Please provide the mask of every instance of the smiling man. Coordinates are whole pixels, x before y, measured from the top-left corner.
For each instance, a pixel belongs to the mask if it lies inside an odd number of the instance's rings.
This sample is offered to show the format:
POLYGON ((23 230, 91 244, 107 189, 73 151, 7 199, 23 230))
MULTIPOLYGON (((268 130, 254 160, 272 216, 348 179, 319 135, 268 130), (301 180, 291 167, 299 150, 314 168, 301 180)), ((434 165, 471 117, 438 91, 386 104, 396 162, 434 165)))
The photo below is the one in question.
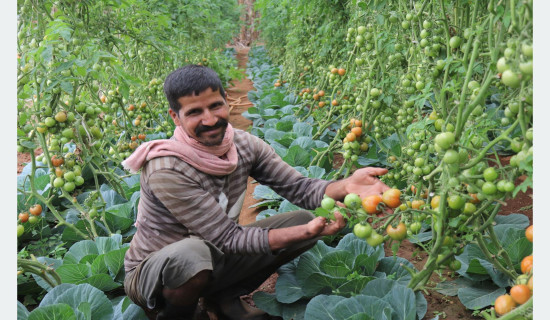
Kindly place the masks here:
POLYGON ((240 297, 254 290, 283 264, 288 262, 310 248, 323 236, 337 234, 346 224, 340 213, 335 214, 336 221, 327 221, 321 217, 314 217, 307 209, 281 214, 244 226, 238 224, 249 175, 301 208, 314 209, 319 206, 324 194, 341 201, 351 191, 363 196, 378 194, 389 188, 375 177, 386 173, 387 169, 367 168, 358 170, 349 178, 335 182, 304 177, 280 158, 271 147, 260 139, 241 130, 233 129, 229 121, 229 107, 226 100, 226 94, 216 73, 207 67, 190 65, 173 71, 165 80, 164 89, 170 108, 169 113, 176 126, 172 139, 151 141, 140 146, 122 165, 133 173, 141 169, 141 193, 136 224, 137 229, 125 257, 125 291, 137 305, 158 311, 157 319, 193 319, 199 298, 203 296, 209 307, 215 309, 219 319, 270 319, 263 311, 249 307, 240 297))

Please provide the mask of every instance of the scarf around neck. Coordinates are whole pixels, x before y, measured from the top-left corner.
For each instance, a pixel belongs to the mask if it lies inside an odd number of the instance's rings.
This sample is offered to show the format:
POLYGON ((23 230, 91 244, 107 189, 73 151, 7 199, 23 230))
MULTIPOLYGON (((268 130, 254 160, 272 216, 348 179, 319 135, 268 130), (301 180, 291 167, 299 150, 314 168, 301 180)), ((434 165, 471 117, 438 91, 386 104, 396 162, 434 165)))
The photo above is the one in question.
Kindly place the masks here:
POLYGON ((176 126, 173 139, 163 139, 150 141, 142 144, 125 160, 121 163, 125 169, 135 174, 148 161, 157 157, 170 156, 175 156, 189 164, 198 170, 207 174, 218 176, 223 176, 231 173, 237 168, 238 157, 234 140, 234 130, 229 122, 224 137, 220 145, 214 146, 205 146, 198 141, 188 136, 181 126, 176 126))

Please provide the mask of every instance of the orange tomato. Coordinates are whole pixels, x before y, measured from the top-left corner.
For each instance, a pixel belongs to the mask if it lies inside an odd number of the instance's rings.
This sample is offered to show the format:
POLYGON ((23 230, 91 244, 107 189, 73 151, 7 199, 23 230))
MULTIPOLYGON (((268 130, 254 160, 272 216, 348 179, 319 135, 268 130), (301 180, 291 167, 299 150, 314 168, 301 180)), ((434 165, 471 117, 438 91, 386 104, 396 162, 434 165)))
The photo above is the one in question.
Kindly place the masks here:
POLYGON ((439 207, 440 199, 440 197, 441 196, 438 195, 434 196, 431 200, 430 204, 433 210, 434 209, 435 209, 439 207))
POLYGON ((318 105, 320 108, 324 107, 326 103, 324 101, 320 101, 318 104, 318 105))
POLYGON ((355 134, 356 138, 357 137, 361 136, 362 132, 362 131, 361 127, 353 127, 351 130, 351 132, 355 134))
POLYGON ((333 106, 337 106, 339 104, 337 100, 335 99, 334 100, 333 99, 331 103, 333 106))
POLYGON ((42 206, 40 204, 36 204, 32 206, 31 207, 29 210, 30 214, 37 216, 41 214, 42 212, 42 206))
POLYGON ((512 287, 510 291, 510 295, 514 301, 518 304, 522 304, 526 302, 532 295, 532 293, 528 286, 524 284, 517 284, 512 287))
POLYGON ((378 213, 379 211, 377 208, 378 204, 382 201, 382 197, 381 196, 376 194, 377 195, 371 195, 366 197, 362 200, 362 204, 363 208, 367 213, 372 214, 378 213))
POLYGON ((346 135, 346 139, 350 142, 352 142, 356 140, 356 135, 352 132, 351 132, 346 135))
POLYGON ((521 272, 525 274, 531 272, 533 267, 533 255, 531 255, 523 258, 523 259, 521 262, 521 272))
POLYGON ((320 90, 318 93, 319 97, 323 97, 325 94, 324 90, 320 90))
POLYGON ((343 68, 339 68, 337 71, 340 76, 341 76, 345 75, 346 71, 347 70, 343 68))
POLYGON ((503 315, 511 311, 516 305, 516 304, 510 295, 506 294, 499 296, 495 301, 495 311, 496 311, 498 315, 503 315))
POLYGON ((421 206, 425 204, 426 203, 422 200, 413 200, 411 204, 411 207, 414 209, 420 209, 421 206))
POLYGON ((525 233, 526 238, 531 242, 533 242, 533 225, 530 225, 530 226, 526 228, 525 233))
POLYGON ((384 192, 382 196, 382 200, 387 206, 391 208, 395 208, 399 206, 401 203, 400 199, 401 193, 401 191, 397 189, 389 189, 384 192))

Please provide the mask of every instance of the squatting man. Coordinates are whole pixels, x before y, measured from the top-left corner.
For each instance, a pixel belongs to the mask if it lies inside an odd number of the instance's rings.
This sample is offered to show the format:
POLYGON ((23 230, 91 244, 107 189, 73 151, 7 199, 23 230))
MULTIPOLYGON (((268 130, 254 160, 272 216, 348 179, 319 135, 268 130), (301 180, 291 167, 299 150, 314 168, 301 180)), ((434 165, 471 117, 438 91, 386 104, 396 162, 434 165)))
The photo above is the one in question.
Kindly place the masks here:
POLYGON ((137 229, 125 257, 125 290, 130 299, 140 306, 158 311, 156 319, 193 319, 199 298, 203 297, 207 307, 215 312, 219 319, 267 319, 265 312, 250 306, 240 298, 254 290, 281 266, 312 247, 321 237, 335 234, 345 227, 344 217, 337 211, 334 222, 315 216, 306 209, 280 214, 246 225, 238 225, 249 175, 299 207, 311 210, 319 207, 324 194, 340 201, 349 193, 358 193, 362 198, 372 194, 380 194, 389 188, 376 177, 387 173, 386 169, 370 167, 359 169, 346 179, 335 181, 307 178, 283 161, 268 144, 247 132, 233 128, 229 122, 229 110, 226 93, 218 76, 213 70, 203 66, 189 65, 171 72, 165 80, 164 91, 170 106, 169 113, 176 127, 172 138, 143 143, 122 165, 133 173, 141 170, 141 191, 136 224, 137 229))

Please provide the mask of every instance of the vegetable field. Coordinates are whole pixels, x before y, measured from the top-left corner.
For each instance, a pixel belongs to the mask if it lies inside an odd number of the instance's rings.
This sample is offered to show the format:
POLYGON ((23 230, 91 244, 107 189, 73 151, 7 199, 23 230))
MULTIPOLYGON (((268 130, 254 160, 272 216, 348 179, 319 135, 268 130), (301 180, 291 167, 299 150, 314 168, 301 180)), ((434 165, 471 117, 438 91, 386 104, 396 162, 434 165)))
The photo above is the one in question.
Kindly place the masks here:
MULTIPOLYGON (((174 129, 163 90, 164 77, 185 64, 203 64, 215 70, 227 89, 246 76, 255 87, 245 95, 251 103, 229 98, 230 105, 241 107, 250 124, 247 130, 267 142, 283 160, 307 177, 334 180, 345 178, 361 167, 384 167, 389 171, 379 178, 392 189, 366 198, 351 193, 340 203, 326 196, 313 214, 333 219, 335 210, 347 216, 347 227, 337 236, 326 237, 313 248, 278 270, 274 290, 258 290, 248 301, 278 319, 456 319, 460 317, 440 309, 434 298, 457 302, 463 319, 531 319, 533 315, 533 55, 533 1, 511 0, 452 1, 444 0, 399 1, 370 0, 255 0, 252 27, 240 15, 253 10, 233 1, 124 0, 72 1, 17 0, 17 153, 24 160, 17 178, 17 319, 147 319, 146 312, 124 295, 124 255, 133 236, 140 193, 140 174, 130 174, 120 165, 142 142, 172 137, 174 129), (251 43, 246 67, 238 67, 235 47, 239 34, 260 34, 251 43)), ((256 219, 300 209, 265 186, 252 184, 252 208, 256 219)))

